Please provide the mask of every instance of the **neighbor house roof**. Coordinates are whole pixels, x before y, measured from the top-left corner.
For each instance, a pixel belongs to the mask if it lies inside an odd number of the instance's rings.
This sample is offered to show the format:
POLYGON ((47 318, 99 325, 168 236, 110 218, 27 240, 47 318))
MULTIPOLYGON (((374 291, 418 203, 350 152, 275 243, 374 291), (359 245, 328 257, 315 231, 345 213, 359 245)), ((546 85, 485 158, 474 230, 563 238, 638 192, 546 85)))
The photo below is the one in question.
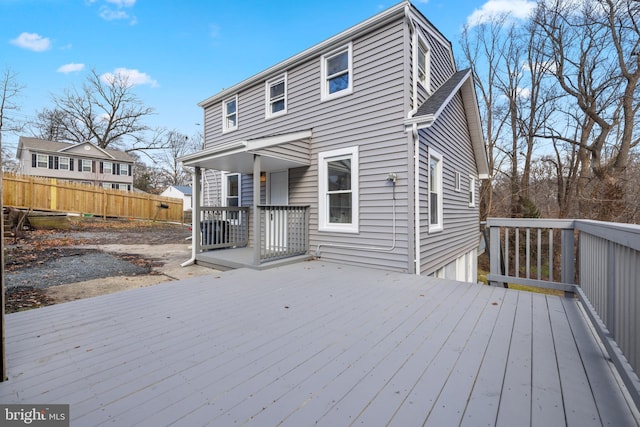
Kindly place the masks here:
POLYGON ((191 196, 192 194, 192 187, 190 186, 172 185, 171 187, 175 188, 177 190, 185 195, 191 196))
MULTIPOLYGON (((105 154, 106 156, 111 158, 116 161, 133 163, 134 159, 131 155, 123 151, 108 149, 104 149, 88 142, 80 143, 71 143, 51 141, 30 137, 21 136, 19 139, 19 144, 17 150, 17 158, 21 157, 21 153, 23 149, 31 151, 37 151, 41 153, 57 154, 62 154, 76 147, 88 144, 105 154)), ((76 155, 80 155, 80 153, 73 153, 76 155)))

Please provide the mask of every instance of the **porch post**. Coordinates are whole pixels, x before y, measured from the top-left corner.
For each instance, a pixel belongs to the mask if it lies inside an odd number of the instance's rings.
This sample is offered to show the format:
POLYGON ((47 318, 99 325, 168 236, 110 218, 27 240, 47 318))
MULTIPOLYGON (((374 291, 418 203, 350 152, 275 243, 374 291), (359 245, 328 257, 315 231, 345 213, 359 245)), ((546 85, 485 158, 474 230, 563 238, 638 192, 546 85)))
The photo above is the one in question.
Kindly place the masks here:
POLYGON ((202 171, 200 167, 196 166, 195 165, 194 170, 192 186, 192 258, 195 260, 196 255, 201 251, 201 206, 202 184, 202 171))
POLYGON ((254 154, 253 161, 253 250, 253 257, 254 265, 259 265, 261 252, 261 241, 260 218, 258 207, 260 203, 260 184, 261 162, 260 155, 254 154))

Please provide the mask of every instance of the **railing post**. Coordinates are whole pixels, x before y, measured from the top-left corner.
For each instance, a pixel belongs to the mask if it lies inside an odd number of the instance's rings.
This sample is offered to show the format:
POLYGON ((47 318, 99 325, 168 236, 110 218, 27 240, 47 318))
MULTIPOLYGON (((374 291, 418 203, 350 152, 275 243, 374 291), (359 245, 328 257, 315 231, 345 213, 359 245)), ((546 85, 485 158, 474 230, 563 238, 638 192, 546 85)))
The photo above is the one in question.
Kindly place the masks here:
POLYGON ((253 222, 253 257, 254 265, 259 265, 261 256, 261 226, 260 228, 261 220, 260 210, 258 206, 260 203, 260 183, 261 159, 259 155, 254 154, 253 159, 253 215, 254 213, 253 222))
MULTIPOLYGON (((486 225, 489 227, 490 245, 490 273, 496 275, 501 274, 500 263, 500 256, 501 252, 500 243, 500 226, 492 226, 488 224, 486 225)), ((498 282, 491 281, 489 284, 491 286, 499 286, 498 282)))
POLYGON ((575 241, 573 228, 569 229, 563 229, 561 233, 561 282, 569 284, 574 284, 575 273, 574 269, 575 261, 575 254, 574 245, 575 241))
POLYGON ((613 338, 615 339, 616 323, 616 272, 615 247, 615 243, 611 241, 607 241, 607 248, 606 277, 606 299, 607 297, 606 305, 607 309, 606 322, 607 327, 613 338))

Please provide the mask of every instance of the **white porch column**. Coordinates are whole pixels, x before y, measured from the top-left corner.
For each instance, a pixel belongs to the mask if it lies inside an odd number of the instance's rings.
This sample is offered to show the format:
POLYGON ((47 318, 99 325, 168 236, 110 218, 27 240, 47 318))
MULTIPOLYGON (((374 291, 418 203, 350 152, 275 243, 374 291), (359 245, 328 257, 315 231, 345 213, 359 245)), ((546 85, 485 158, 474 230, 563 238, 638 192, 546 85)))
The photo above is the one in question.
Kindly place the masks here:
POLYGON ((194 170, 192 185, 192 257, 195 261, 196 254, 201 251, 201 208, 202 186, 202 172, 201 168, 196 166, 194 170))
POLYGON ((260 184, 261 162, 260 155, 254 153, 253 162, 253 249, 254 247, 253 257, 254 265, 259 265, 260 262, 261 240, 260 219, 258 206, 260 203, 260 184))

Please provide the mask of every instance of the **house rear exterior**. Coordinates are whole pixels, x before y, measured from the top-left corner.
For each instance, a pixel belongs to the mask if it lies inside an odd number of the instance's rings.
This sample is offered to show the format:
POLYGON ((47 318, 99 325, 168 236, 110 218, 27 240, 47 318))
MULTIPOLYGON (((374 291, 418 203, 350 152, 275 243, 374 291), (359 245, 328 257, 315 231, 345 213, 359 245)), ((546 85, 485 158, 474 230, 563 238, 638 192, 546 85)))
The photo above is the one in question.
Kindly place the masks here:
MULTIPOLYGON (((375 268, 475 282, 479 226, 478 182, 489 174, 471 72, 456 69, 450 42, 407 0, 339 34, 199 103, 204 110, 205 150, 182 158, 185 165, 194 167, 194 213, 202 219, 207 206, 239 206, 248 208, 248 246, 267 246, 276 229, 268 221, 278 221, 278 213, 267 209, 271 206, 292 206, 305 208, 306 253, 323 259, 375 268)), ((202 248, 194 244, 196 263, 202 248)), ((283 230, 279 242, 291 241, 283 230)), ((291 216, 280 220, 291 227, 291 216)), ((203 223, 193 222, 196 233, 203 223)), ((230 227, 240 219, 232 215, 230 227)))
POLYGON ((131 191, 133 187, 133 171, 134 158, 122 151, 100 148, 88 142, 76 144, 44 140, 36 138, 20 136, 16 156, 19 163, 18 170, 20 174, 61 180, 86 184, 103 186, 104 188, 131 191))

